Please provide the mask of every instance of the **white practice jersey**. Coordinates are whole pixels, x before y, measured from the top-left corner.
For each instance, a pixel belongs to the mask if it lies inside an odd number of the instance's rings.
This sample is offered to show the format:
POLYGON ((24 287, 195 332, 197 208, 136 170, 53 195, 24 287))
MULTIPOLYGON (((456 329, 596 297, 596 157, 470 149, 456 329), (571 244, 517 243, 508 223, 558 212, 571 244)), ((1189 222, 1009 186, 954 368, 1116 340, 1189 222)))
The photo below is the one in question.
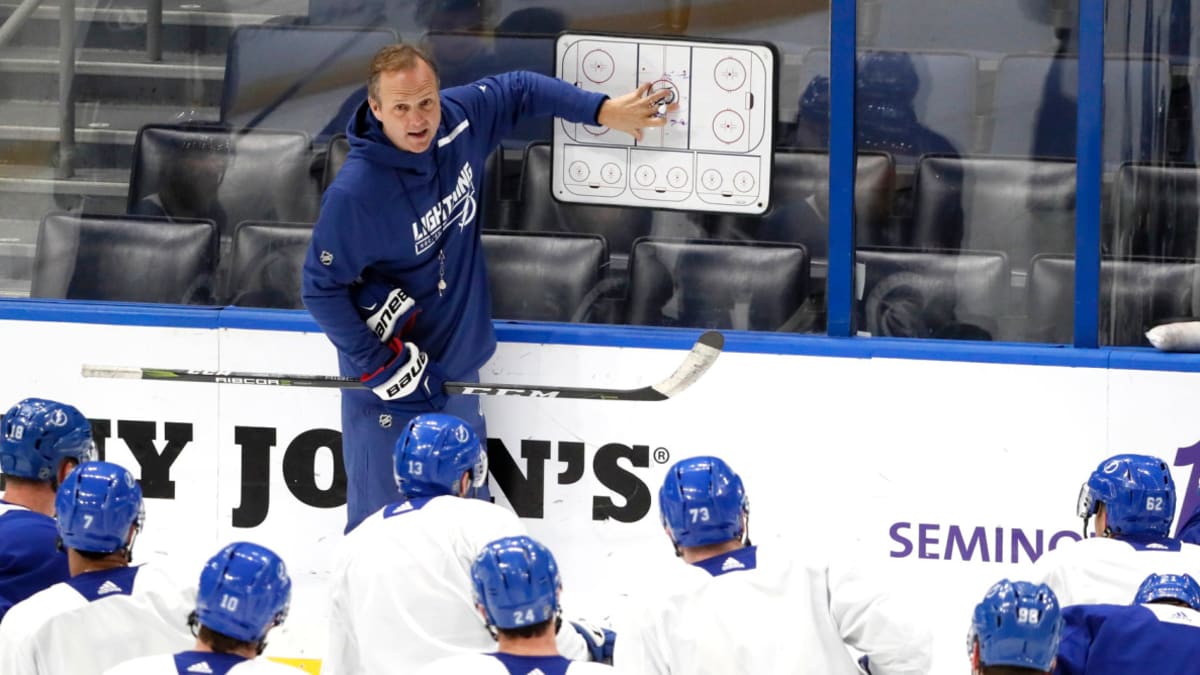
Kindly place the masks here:
POLYGON ((1152 573, 1188 574, 1200 579, 1200 546, 1171 539, 1127 540, 1103 537, 1093 537, 1076 542, 1064 543, 1057 548, 1044 554, 1035 565, 1034 579, 1050 585, 1062 606, 1082 604, 1115 604, 1124 605, 1132 603, 1140 584, 1152 573))
POLYGON ((924 675, 930 671, 930 634, 912 620, 911 607, 900 607, 859 572, 824 564, 808 564, 752 545, 691 565, 680 563, 675 586, 641 612, 629 625, 618 625, 613 666, 620 672, 636 674, 711 675, 761 674, 858 675, 860 671, 846 646, 852 647, 868 656, 872 675, 924 675))
POLYGON ((322 668, 323 675, 406 673, 449 655, 495 650, 495 644, 475 606, 470 575, 471 562, 487 543, 499 538, 525 534, 524 526, 513 512, 489 502, 441 495, 392 504, 371 515, 342 540, 331 578, 330 648, 322 668))
POLYGON ((145 657, 127 661, 106 671, 103 675, 299 675, 299 671, 295 668, 272 662, 265 658, 249 659, 231 654, 194 651, 186 651, 179 653, 145 657))
POLYGON ((562 656, 523 656, 499 653, 489 654, 469 654, 443 658, 418 671, 418 675, 616 675, 613 668, 604 664, 568 660, 562 656))
POLYGON ((108 668, 132 658, 187 649, 195 643, 186 621, 195 604, 195 588, 185 589, 157 569, 149 566, 132 566, 85 573, 50 587, 15 605, 0 625, 0 673, 7 675, 99 675, 108 668))

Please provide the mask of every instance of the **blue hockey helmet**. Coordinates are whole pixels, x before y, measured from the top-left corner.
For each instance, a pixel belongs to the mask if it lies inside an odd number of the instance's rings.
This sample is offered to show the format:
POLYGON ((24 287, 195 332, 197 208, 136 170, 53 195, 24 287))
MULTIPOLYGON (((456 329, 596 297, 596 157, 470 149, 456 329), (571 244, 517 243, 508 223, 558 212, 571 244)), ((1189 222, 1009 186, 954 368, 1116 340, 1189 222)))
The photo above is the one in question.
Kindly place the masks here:
POLYGON ((1111 457, 1100 464, 1081 488, 1076 513, 1085 521, 1096 514, 1099 503, 1104 503, 1108 531, 1114 534, 1130 536, 1167 536, 1174 517, 1176 500, 1175 488, 1168 465, 1156 457, 1132 454, 1122 454, 1111 457))
POLYGON ((0 473, 10 476, 41 481, 54 481, 63 461, 71 459, 81 463, 95 459, 96 450, 88 420, 74 406, 39 398, 27 398, 14 405, 4 414, 0 436, 0 473))
POLYGON ((973 659, 977 643, 979 648, 979 664, 989 666, 1014 666, 1049 671, 1058 649, 1063 622, 1057 597, 1047 585, 1004 579, 992 586, 983 599, 975 608, 967 640, 968 653, 973 659))
POLYGON ((1138 604, 1147 603, 1162 599, 1173 599, 1184 603, 1193 609, 1200 610, 1200 586, 1193 577, 1187 574, 1150 574, 1138 588, 1134 602, 1138 604))
POLYGON ((133 534, 141 530, 144 517, 142 490, 131 473, 119 465, 109 462, 98 461, 82 464, 70 473, 57 490, 55 502, 58 534, 66 546, 77 550, 100 553, 109 553, 132 548, 131 528, 135 528, 133 534))
POLYGON ((557 564, 551 552, 542 544, 527 536, 519 536, 498 539, 486 545, 472 564, 471 574, 476 600, 483 607, 488 624, 501 629, 511 629, 538 624, 556 616, 559 607, 557 595, 561 585, 557 564))
POLYGON ((480 488, 487 479, 487 458, 486 449, 469 425, 458 417, 440 413, 431 413, 413 417, 397 442, 394 451, 394 476, 399 489, 406 497, 457 495, 460 478, 464 472, 471 472, 471 487, 480 488))
POLYGON ((223 635, 245 642, 260 642, 270 629, 283 623, 289 611, 292 583, 282 559, 270 549, 253 543, 239 542, 227 546, 209 560, 201 572, 197 596, 196 616, 201 624, 223 635))
POLYGON ((670 468, 659 492, 659 504, 662 520, 677 546, 694 547, 718 543, 741 537, 743 533, 743 514, 748 512, 748 500, 740 477, 722 459, 712 456, 701 456, 681 460, 670 468))

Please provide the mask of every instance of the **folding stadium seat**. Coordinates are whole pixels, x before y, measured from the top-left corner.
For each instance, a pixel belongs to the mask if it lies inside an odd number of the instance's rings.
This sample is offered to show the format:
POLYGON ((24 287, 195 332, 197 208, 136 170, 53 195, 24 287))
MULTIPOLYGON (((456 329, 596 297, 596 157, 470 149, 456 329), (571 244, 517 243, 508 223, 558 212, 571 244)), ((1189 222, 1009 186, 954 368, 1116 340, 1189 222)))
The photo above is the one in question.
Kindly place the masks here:
MULTIPOLYGON (((910 165, 926 153, 969 153, 974 147, 977 77, 977 63, 974 55, 956 52, 863 51, 857 57, 857 89, 856 142, 860 150, 885 152, 892 155, 898 163, 910 165)), ((828 146, 828 104, 829 50, 815 49, 806 54, 801 75, 801 96, 796 124, 797 135, 786 144, 825 150, 828 146)))
MULTIPOLYGON (((776 150, 772 179, 772 204, 769 212, 761 216, 727 215, 715 216, 715 238, 724 239, 787 242, 803 244, 814 262, 827 259, 829 230, 829 156, 826 152, 776 150)), ((855 183, 855 217, 857 241, 865 245, 882 244, 890 212, 896 171, 889 155, 877 153, 858 153, 855 183)))
MULTIPOLYGON (((990 147, 993 154, 1039 157, 1075 158, 1078 59, 1043 55, 1012 55, 1002 58, 997 73, 991 114, 994 124, 990 147)), ((1170 67, 1166 59, 1110 58, 1105 60, 1105 82, 1103 156, 1106 163, 1112 165, 1127 161, 1162 161, 1166 158, 1167 116, 1171 84, 1170 67)))
POLYGON ((130 213, 209 219, 217 224, 224 253, 233 234, 233 226, 244 220, 262 220, 312 222, 317 217, 319 196, 316 182, 310 174, 310 139, 304 132, 258 130, 242 133, 233 133, 219 127, 164 125, 147 125, 140 130, 136 141, 129 189, 128 208, 130 213))
POLYGON ((992 340, 1001 338, 1001 318, 1005 310, 1009 276, 1007 262, 1003 253, 974 251, 954 252, 934 252, 881 248, 857 250, 856 257, 859 277, 855 284, 862 290, 854 305, 857 330, 875 336, 992 340))
POLYGON ((796 330, 808 291, 809 257, 801 244, 764 244, 703 241, 660 240, 644 238, 634 243, 629 265, 630 278, 627 320, 629 324, 749 330, 783 331, 796 330))
POLYGON ((213 272, 217 242, 215 223, 207 220, 168 220, 129 216, 87 215, 52 211, 41 220, 33 266, 31 297, 184 304, 206 304, 212 300, 213 272))
POLYGON ((344 130, 349 117, 365 96, 365 81, 371 59, 380 48, 398 42, 399 38, 394 30, 320 26, 244 25, 235 29, 229 39, 220 113, 221 121, 236 128, 260 128, 298 130, 322 140, 344 130))
POLYGON ((1131 257, 1176 258, 1193 259, 1197 257, 1197 230, 1200 226, 1200 169, 1194 166, 1172 166, 1124 164, 1118 170, 1113 189, 1114 227, 1104 238, 1105 252, 1115 257, 1131 257))
MULTIPOLYGON (((1200 265, 1191 261, 1106 260, 1101 262, 1100 311, 1100 344, 1105 345, 1149 345, 1143 333, 1153 326, 1173 320, 1198 316, 1200 265)), ((1053 343, 1071 343, 1073 336, 1074 304, 1074 258, 1067 256, 1040 255, 1033 260, 1028 285, 1028 321, 1026 334, 1029 340, 1053 343)))
POLYGON ((551 173, 552 151, 548 144, 536 143, 527 146, 521 175, 519 213, 514 228, 525 231, 562 232, 578 232, 600 234, 607 240, 615 267, 622 268, 634 241, 640 237, 697 237, 706 235, 704 226, 688 219, 685 213, 633 207, 599 206, 556 201, 551 192, 551 173))
POLYGON ((1005 251, 1013 270, 1022 274, 1037 253, 1069 253, 1074 251, 1076 168, 1075 162, 1006 158, 927 156, 918 164, 915 190, 912 246, 925 249, 1005 251))
POLYGON ((482 239, 492 296, 493 318, 513 320, 579 322, 588 320, 591 310, 602 294, 603 269, 608 263, 607 247, 603 238, 597 235, 562 233, 533 233, 486 231, 482 239))
POLYGON ((320 188, 323 193, 333 181, 336 175, 346 160, 350 151, 350 143, 345 133, 339 133, 330 139, 325 158, 320 188))
POLYGON ((312 223, 244 221, 236 226, 221 296, 225 304, 250 307, 289 309, 304 309, 300 294, 303 265, 312 234, 312 223))

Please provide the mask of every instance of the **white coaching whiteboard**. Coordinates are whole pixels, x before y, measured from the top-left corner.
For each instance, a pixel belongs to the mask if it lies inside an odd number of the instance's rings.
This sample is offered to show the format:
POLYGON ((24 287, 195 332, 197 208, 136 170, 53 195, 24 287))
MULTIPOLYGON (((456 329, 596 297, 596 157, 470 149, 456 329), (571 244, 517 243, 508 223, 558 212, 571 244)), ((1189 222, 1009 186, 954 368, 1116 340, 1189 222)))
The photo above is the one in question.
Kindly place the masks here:
POLYGON ((556 76, 583 89, 604 93, 616 98, 650 81, 652 91, 671 90, 668 101, 680 103, 678 111, 666 113, 666 126, 644 129, 641 142, 623 132, 560 120, 554 129, 552 191, 560 201, 666 209, 761 214, 769 207, 775 119, 776 54, 769 44, 643 38, 564 33, 556 41, 556 76))

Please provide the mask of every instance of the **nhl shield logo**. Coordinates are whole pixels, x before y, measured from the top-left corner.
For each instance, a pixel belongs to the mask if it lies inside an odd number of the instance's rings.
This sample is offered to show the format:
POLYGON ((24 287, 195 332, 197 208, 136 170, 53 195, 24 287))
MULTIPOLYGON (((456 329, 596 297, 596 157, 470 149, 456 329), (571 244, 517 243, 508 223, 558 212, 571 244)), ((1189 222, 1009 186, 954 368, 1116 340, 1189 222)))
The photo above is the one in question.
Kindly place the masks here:
POLYGON ((393 419, 391 414, 383 413, 385 414, 380 414, 378 419, 380 427, 385 428, 390 428, 393 423, 393 419))
POLYGON ((331 265, 334 259, 333 254, 327 250, 323 250, 320 254, 319 259, 322 265, 327 266, 331 265))

